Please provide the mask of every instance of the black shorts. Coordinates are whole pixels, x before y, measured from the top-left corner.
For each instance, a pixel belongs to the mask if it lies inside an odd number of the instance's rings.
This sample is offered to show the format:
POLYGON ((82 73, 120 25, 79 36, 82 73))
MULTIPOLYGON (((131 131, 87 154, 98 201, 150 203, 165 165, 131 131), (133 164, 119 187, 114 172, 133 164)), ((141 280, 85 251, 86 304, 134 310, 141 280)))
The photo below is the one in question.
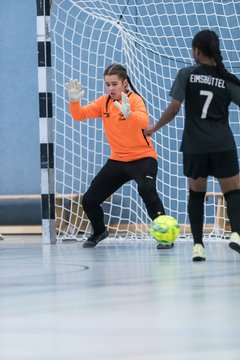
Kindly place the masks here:
POLYGON ((237 175, 239 172, 239 166, 237 150, 231 150, 229 151, 217 152, 213 153, 199 154, 183 154, 183 160, 184 174, 186 177, 196 179, 200 177, 207 178, 208 176, 212 176, 219 179, 231 177, 237 175))

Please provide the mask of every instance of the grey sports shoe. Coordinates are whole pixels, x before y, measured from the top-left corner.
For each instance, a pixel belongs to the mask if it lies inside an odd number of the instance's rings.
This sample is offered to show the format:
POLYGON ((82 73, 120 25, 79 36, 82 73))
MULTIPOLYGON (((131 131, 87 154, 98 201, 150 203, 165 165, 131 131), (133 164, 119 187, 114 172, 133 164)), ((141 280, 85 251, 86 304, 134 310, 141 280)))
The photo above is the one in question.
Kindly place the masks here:
POLYGON ((157 248, 158 249, 169 249, 174 247, 174 243, 168 244, 158 243, 157 248))
POLYGON ((98 235, 96 235, 92 234, 83 244, 82 247, 87 248, 91 248, 96 246, 99 242, 108 237, 108 233, 107 228, 104 232, 98 235))
POLYGON ((205 261, 206 259, 206 252, 204 247, 200 244, 195 244, 193 248, 192 256, 192 260, 195 261, 205 261))
POLYGON ((237 232, 233 232, 230 237, 230 240, 229 247, 234 250, 238 252, 239 254, 240 252, 240 237, 238 233, 237 232))

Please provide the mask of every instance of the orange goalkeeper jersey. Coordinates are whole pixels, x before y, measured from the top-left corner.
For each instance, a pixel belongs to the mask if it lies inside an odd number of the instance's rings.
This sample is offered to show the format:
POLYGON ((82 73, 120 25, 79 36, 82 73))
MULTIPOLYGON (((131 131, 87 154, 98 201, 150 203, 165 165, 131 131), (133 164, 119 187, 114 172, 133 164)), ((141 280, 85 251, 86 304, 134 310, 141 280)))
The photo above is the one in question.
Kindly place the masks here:
POLYGON ((156 151, 153 147, 150 137, 146 137, 143 132, 143 130, 149 123, 149 119, 147 111, 143 101, 140 96, 129 91, 127 95, 129 97, 131 113, 129 117, 125 118, 119 110, 114 104, 114 100, 111 97, 107 105, 107 101, 110 95, 104 95, 87 105, 81 107, 79 102, 74 103, 70 101, 70 111, 73 119, 81 121, 90 118, 102 118, 107 139, 111 149, 110 159, 120 161, 127 162, 143 158, 150 157, 157 159, 156 151))

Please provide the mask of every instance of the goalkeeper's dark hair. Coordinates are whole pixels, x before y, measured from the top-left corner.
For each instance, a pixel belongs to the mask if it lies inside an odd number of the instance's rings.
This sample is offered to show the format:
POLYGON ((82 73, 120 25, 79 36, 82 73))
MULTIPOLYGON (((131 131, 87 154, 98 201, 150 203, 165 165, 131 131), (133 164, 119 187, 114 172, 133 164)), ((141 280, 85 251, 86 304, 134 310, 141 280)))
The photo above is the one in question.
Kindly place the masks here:
POLYGON ((127 71, 122 65, 118 64, 112 64, 106 68, 104 72, 104 76, 109 75, 118 75, 118 76, 123 82, 125 79, 127 80, 129 85, 133 92, 140 96, 142 99, 142 97, 138 92, 132 83, 127 73, 127 71))
POLYGON ((208 30, 202 30, 196 34, 192 41, 192 49, 197 48, 205 55, 209 57, 213 58, 216 64, 216 68, 220 76, 225 80, 227 80, 236 84, 240 86, 240 80, 233 74, 229 72, 228 72, 223 63, 223 60, 220 49, 219 37, 218 36, 214 31, 208 30))

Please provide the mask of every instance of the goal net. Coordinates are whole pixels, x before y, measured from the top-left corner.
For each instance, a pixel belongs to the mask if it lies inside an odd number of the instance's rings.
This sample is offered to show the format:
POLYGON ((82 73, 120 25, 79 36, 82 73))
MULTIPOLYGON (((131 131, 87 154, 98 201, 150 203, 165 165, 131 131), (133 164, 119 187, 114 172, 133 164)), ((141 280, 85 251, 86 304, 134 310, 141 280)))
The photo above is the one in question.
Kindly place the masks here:
MULTIPOLYGON (((194 35, 200 30, 211 28, 219 35, 224 63, 228 70, 240 77, 240 2, 235 0, 220 1, 216 0, 138 0, 101 0, 54 0, 52 4, 51 19, 52 60, 53 74, 53 94, 55 125, 55 170, 56 192, 56 222, 58 239, 65 238, 76 238, 91 231, 90 225, 82 210, 81 197, 88 188, 91 181, 109 157, 110 152, 102 125, 101 119, 90 119, 80 122, 73 121, 70 115, 67 97, 64 90, 64 85, 70 78, 80 80, 85 92, 81 103, 85 105, 105 93, 103 75, 105 68, 113 63, 119 63, 126 67, 130 78, 135 87, 145 100, 152 124, 159 119, 161 113, 169 103, 169 90, 179 69, 185 66, 193 64, 191 53, 191 42, 194 35)), ((183 108, 174 121, 153 135, 152 139, 159 158, 157 189, 166 209, 166 213, 177 218, 182 227, 181 234, 185 237, 189 232, 189 222, 187 214, 187 179, 183 176, 182 155, 179 151, 183 127, 184 116, 183 108)), ((113 236, 126 236, 132 238, 149 237, 149 225, 151 221, 139 196, 134 182, 128 182, 103 203, 106 224, 113 236)), ((205 212, 205 232, 222 238, 230 231, 224 202, 217 183, 213 178, 209 178, 205 212)), ((240 140, 239 109, 234 105, 230 107, 230 121, 239 150, 240 140)))

